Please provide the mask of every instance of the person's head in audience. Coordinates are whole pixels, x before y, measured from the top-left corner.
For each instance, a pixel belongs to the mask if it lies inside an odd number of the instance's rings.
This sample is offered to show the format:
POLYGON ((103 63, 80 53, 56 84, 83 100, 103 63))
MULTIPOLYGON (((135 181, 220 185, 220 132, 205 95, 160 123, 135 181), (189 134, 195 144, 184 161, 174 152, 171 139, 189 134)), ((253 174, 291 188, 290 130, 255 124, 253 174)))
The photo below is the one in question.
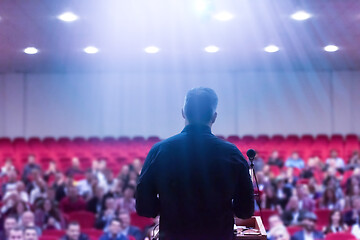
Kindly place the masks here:
POLYGON ((73 168, 77 169, 80 168, 80 163, 79 158, 75 157, 74 156, 71 160, 72 169, 73 168))
POLYGON ((44 199, 42 202, 41 206, 42 210, 46 213, 49 213, 55 211, 54 207, 55 207, 53 203, 50 199, 44 199))
POLYGON ((91 164, 91 169, 93 172, 97 172, 99 169, 99 161, 96 159, 94 159, 91 164))
POLYGON ((73 221, 69 223, 66 230, 66 234, 69 240, 78 240, 81 234, 80 224, 78 222, 74 221, 73 221))
POLYGON ((130 171, 130 167, 127 165, 123 165, 120 172, 120 176, 126 177, 126 175, 127 177, 130 171))
POLYGON ((316 222, 317 220, 317 216, 312 212, 306 212, 304 215, 302 222, 303 229, 307 232, 309 233, 314 231, 315 229, 316 222))
POLYGON ((355 210, 360 211, 360 197, 357 196, 353 198, 352 201, 352 208, 355 210))
POLYGON ((49 163, 49 165, 48 170, 54 172, 58 171, 57 170, 57 165, 55 161, 53 160, 52 159, 49 163))
POLYGON ((279 215, 274 215, 270 216, 268 220, 269 224, 269 228, 271 229, 278 226, 284 226, 284 224, 279 215))
POLYGON ((95 197, 99 199, 102 199, 104 195, 104 188, 102 186, 98 185, 97 185, 95 189, 95 197))
POLYGON ((330 158, 336 159, 338 156, 338 152, 334 149, 333 148, 330 152, 330 158))
POLYGON ((115 210, 116 208, 116 203, 114 198, 112 197, 107 197, 105 201, 105 209, 108 210, 115 210))
POLYGON ((121 225, 122 229, 125 229, 129 227, 131 222, 131 218, 129 212, 125 211, 121 211, 119 214, 119 218, 121 222, 121 225))
POLYGON ((129 199, 134 198, 135 192, 135 187, 131 185, 128 185, 124 190, 124 197, 125 199, 129 199))
POLYGON ((130 171, 129 174, 129 180, 135 180, 136 181, 137 180, 139 175, 138 174, 138 173, 134 171, 130 171))
POLYGON ((109 229, 109 233, 113 236, 117 236, 120 233, 122 229, 121 225, 121 221, 117 218, 115 218, 110 221, 109 229))
POLYGON ((19 217, 23 215, 27 209, 27 207, 26 203, 22 201, 18 201, 15 206, 16 215, 19 216, 19 217))
POLYGON ((35 227, 26 227, 24 230, 24 240, 38 240, 38 235, 37 231, 35 227))
POLYGON ((25 239, 23 237, 23 232, 22 228, 18 227, 16 227, 11 229, 10 228, 8 240, 21 240, 25 239))
POLYGON ((54 188, 52 187, 48 187, 47 190, 47 194, 46 192, 47 198, 48 199, 53 202, 54 200, 55 202, 56 196, 56 192, 54 188))
POLYGON ((15 216, 9 216, 5 218, 4 223, 4 231, 6 236, 10 236, 9 235, 10 230, 16 227, 17 227, 17 220, 15 216))
POLYGON ((323 203, 326 204, 335 204, 337 200, 336 198, 335 189, 331 188, 326 188, 323 195, 323 203))
POLYGON ((8 182, 10 183, 13 183, 17 181, 17 172, 15 170, 10 170, 7 174, 8 178, 8 182))
POLYGON ((334 210, 330 213, 329 220, 329 225, 332 226, 332 225, 335 226, 343 226, 344 224, 344 222, 342 214, 340 210, 334 210))
POLYGON ((12 169, 13 165, 13 161, 12 158, 8 157, 7 157, 5 161, 4 167, 8 170, 12 169))
POLYGON ((72 186, 68 186, 68 195, 69 199, 74 201, 78 199, 78 189, 74 186, 70 185, 72 186))
POLYGON ((301 199, 302 199, 308 196, 309 194, 309 190, 307 184, 298 184, 296 187, 297 192, 297 196, 301 199))
POLYGON ((296 211, 296 213, 299 209, 299 198, 296 196, 291 196, 287 204, 286 209, 290 211, 296 211))
POLYGON ((20 192, 18 193, 22 192, 26 190, 25 185, 22 181, 18 181, 17 183, 17 187, 16 187, 18 192, 20 192))
POLYGON ((290 235, 287 230, 285 226, 276 226, 272 231, 271 238, 269 239, 274 240, 290 240, 290 235))
POLYGON ((93 174, 91 169, 88 169, 85 173, 85 177, 86 181, 91 183, 94 177, 94 174, 93 174))
POLYGON ((34 165, 36 163, 36 159, 35 155, 31 154, 29 154, 27 158, 29 166, 30 165, 34 165))
POLYGON ((134 171, 138 173, 139 174, 142 168, 142 163, 140 159, 139 158, 135 158, 132 164, 134 171))
POLYGON ((108 169, 104 171, 104 174, 107 182, 111 183, 113 181, 114 177, 114 176, 113 172, 109 169, 108 169))
POLYGON ((291 157, 292 159, 297 160, 301 157, 299 156, 298 152, 294 151, 293 153, 292 151, 291 157))
POLYGON ((279 152, 276 150, 274 150, 271 154, 270 158, 274 159, 278 159, 279 157, 279 152))
POLYGON ((218 102, 218 98, 214 90, 208 88, 201 87, 197 88, 194 88, 188 91, 185 97, 184 105, 182 111, 182 115, 185 120, 185 124, 202 124, 212 126, 216 119, 217 115, 216 109, 218 102))
POLYGON ((34 214, 30 211, 25 211, 22 215, 21 219, 22 221, 22 226, 25 227, 30 227, 34 226, 35 219, 34 214))
POLYGON ((98 167, 100 171, 104 171, 105 170, 107 166, 107 162, 106 159, 99 159, 99 162, 98 167))

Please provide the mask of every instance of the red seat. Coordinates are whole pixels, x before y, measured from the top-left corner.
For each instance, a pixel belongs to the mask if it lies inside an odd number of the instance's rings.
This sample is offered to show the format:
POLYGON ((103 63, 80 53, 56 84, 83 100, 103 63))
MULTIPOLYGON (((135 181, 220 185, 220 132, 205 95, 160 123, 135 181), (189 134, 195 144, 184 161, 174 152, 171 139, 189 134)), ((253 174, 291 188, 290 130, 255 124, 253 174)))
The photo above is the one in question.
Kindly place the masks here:
POLYGON ((76 221, 80 223, 81 228, 93 228, 95 224, 95 214, 87 211, 76 211, 78 212, 73 212, 69 214, 69 217, 70 221, 76 221))
POLYGON ((143 230, 148 226, 150 226, 154 223, 154 219, 150 218, 142 217, 135 213, 131 213, 131 225, 139 227, 142 231, 143 230))
POLYGON ((316 209, 314 212, 316 215, 318 219, 317 222, 317 226, 321 227, 329 225, 328 224, 331 212, 331 210, 327 209, 316 209))
POLYGON ((342 240, 355 240, 357 239, 353 234, 344 232, 345 233, 330 233, 326 235, 325 240, 337 240, 341 239, 342 240))
MULTIPOLYGON (((278 212, 276 210, 266 209, 262 209, 262 218, 263 224, 266 230, 269 230, 269 218, 274 215, 278 215, 278 212)), ((254 214, 254 216, 261 216, 260 213, 260 211, 256 211, 254 214)))
POLYGON ((43 230, 42 234, 43 236, 54 237, 59 238, 65 235, 67 233, 63 230, 43 230))
POLYGON ((292 237, 294 234, 295 233, 302 230, 302 227, 298 226, 288 226, 287 229, 288 232, 292 237))

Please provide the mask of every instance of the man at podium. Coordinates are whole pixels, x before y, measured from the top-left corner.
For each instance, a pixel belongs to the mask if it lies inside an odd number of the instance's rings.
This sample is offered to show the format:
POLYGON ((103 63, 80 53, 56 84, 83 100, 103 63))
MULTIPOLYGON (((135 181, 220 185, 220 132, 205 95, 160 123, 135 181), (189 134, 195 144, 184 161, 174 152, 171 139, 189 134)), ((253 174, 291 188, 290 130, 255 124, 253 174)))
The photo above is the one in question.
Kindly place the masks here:
POLYGON ((254 196, 253 187, 250 177, 248 164, 241 152, 232 144, 216 137, 211 133, 211 128, 217 116, 216 109, 218 101, 216 93, 211 88, 194 88, 187 93, 182 113, 185 120, 185 127, 181 133, 154 145, 147 157, 138 181, 136 201, 136 209, 138 214, 147 217, 155 217, 160 214, 160 240, 229 240, 233 238, 234 215, 240 218, 250 218, 254 211, 254 196))

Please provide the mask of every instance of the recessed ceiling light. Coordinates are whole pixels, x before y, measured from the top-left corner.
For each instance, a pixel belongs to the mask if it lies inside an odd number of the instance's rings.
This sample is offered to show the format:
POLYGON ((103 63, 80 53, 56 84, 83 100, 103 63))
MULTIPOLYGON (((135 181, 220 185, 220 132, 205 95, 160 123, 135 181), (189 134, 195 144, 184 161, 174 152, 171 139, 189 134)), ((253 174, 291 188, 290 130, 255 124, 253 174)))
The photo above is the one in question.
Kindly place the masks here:
POLYGON ((214 53, 219 51, 219 48, 217 46, 211 45, 204 48, 205 51, 210 53, 214 53))
POLYGON ((154 54, 154 53, 158 53, 160 50, 158 47, 154 46, 149 46, 147 47, 143 50, 147 53, 154 54))
POLYGON ((335 45, 328 45, 324 47, 324 50, 328 52, 335 52, 339 50, 339 47, 335 45))
POLYGON ((220 12, 214 15, 213 17, 217 20, 222 21, 226 21, 231 20, 234 16, 230 13, 226 11, 221 11, 223 12, 220 12))
POLYGON ((273 53, 279 51, 279 47, 275 45, 269 45, 265 47, 264 50, 265 51, 271 53, 273 53))
POLYGON ((312 15, 304 11, 299 11, 295 12, 295 13, 291 15, 291 18, 298 21, 301 21, 309 19, 311 16, 312 15))
POLYGON ((83 49, 83 50, 85 53, 92 54, 98 53, 99 49, 93 46, 89 46, 83 49))
POLYGON ((32 54, 30 55, 38 53, 38 49, 37 49, 34 47, 28 47, 24 49, 24 53, 28 54, 32 54))
POLYGON ((78 19, 78 16, 71 12, 66 12, 58 16, 58 19, 66 22, 70 22, 74 21, 78 19))

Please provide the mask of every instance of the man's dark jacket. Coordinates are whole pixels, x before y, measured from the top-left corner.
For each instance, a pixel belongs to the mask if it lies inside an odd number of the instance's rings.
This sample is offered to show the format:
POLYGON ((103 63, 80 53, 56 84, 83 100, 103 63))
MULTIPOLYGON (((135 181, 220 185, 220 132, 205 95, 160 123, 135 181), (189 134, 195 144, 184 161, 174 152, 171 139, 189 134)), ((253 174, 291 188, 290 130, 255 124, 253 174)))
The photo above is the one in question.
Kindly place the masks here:
POLYGON ((138 214, 147 217, 155 217, 160 214, 160 239, 168 240, 195 239, 199 240, 206 239, 226 240, 232 238, 234 218, 234 214, 240 218, 250 218, 254 211, 254 196, 253 188, 249 173, 249 166, 241 152, 232 144, 216 137, 211 132, 210 127, 203 125, 187 125, 181 133, 154 145, 147 157, 138 182, 136 208, 138 214))

